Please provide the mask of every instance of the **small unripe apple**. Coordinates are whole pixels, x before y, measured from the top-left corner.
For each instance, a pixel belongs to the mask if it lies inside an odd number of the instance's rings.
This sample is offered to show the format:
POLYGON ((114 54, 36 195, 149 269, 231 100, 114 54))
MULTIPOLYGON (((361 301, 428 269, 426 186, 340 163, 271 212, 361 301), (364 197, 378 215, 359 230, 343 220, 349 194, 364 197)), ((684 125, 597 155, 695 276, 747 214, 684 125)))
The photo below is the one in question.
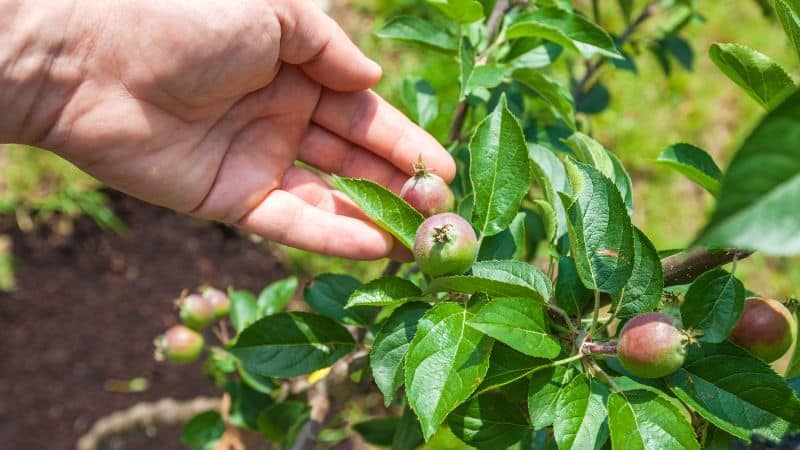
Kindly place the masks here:
POLYGON ((214 288, 209 287, 202 290, 201 294, 212 307, 214 312, 215 318, 218 319, 227 316, 230 310, 230 301, 226 293, 214 288))
POLYGON ((183 325, 175 325, 170 328, 162 335, 156 338, 155 342, 157 359, 164 358, 170 361, 178 363, 187 363, 196 360, 202 351, 204 344, 204 339, 202 335, 195 331, 183 325))
POLYGON ((419 160, 414 166, 414 175, 406 181, 401 190, 400 196, 413 207, 426 217, 441 213, 452 211, 455 203, 454 194, 447 184, 443 179, 426 168, 420 156, 419 160))
POLYGON ((617 355, 624 368, 633 375, 644 378, 658 378, 666 376, 674 372, 683 365, 686 355, 687 335, 675 326, 674 319, 668 315, 656 312, 651 312, 638 315, 627 322, 622 329, 617 345, 617 355))
POLYGON ((191 294, 179 300, 180 312, 179 314, 182 322, 187 326, 195 330, 199 330, 208 326, 213 323, 216 318, 214 305, 201 295, 191 294))
POLYGON ((796 325, 791 313, 783 304, 776 300, 757 297, 751 297, 746 300, 741 317, 729 336, 730 340, 762 360, 768 363, 775 361, 785 354, 791 346, 796 336, 796 325))
POLYGON ((464 274, 472 265, 478 255, 479 246, 476 235, 472 227, 465 219, 454 213, 440 213, 432 216, 422 222, 416 233, 414 247, 414 253, 415 259, 421 271, 433 277, 464 274))

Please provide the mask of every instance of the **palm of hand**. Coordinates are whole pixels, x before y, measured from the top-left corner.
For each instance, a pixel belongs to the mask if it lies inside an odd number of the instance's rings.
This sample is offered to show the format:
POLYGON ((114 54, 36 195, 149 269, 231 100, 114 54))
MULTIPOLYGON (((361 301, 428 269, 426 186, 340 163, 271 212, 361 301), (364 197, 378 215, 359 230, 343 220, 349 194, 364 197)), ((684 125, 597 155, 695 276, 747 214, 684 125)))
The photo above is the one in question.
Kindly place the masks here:
POLYGON ((436 142, 368 89, 380 76, 379 70, 354 48, 329 19, 309 5, 298 2, 268 4, 259 0, 232 5, 210 0, 197 7, 196 3, 170 2, 160 6, 133 5, 120 8, 115 19, 127 24, 135 16, 141 31, 112 25, 96 32, 94 48, 83 56, 84 80, 73 93, 44 145, 54 148, 88 172, 116 188, 147 201, 202 217, 236 224, 280 242, 320 252, 359 258, 377 258, 391 253, 393 240, 366 220, 360 210, 311 171, 294 165, 299 160, 321 171, 371 179, 397 191, 420 153, 447 178, 453 175, 452 161, 436 142), (147 36, 134 43, 130 36, 147 36))

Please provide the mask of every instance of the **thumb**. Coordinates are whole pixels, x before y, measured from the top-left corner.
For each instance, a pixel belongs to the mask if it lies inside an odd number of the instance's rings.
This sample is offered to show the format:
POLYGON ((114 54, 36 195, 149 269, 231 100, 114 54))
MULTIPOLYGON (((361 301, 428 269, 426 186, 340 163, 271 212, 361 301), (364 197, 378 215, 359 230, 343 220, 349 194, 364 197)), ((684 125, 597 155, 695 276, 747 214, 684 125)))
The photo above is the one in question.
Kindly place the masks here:
POLYGON ((375 85, 381 77, 381 69, 379 65, 365 56, 348 37, 335 21, 328 16, 310 0, 279 0, 274 3, 273 7, 281 25, 280 57, 283 62, 300 66, 307 76, 332 90, 343 91, 354 91, 367 89, 375 85))

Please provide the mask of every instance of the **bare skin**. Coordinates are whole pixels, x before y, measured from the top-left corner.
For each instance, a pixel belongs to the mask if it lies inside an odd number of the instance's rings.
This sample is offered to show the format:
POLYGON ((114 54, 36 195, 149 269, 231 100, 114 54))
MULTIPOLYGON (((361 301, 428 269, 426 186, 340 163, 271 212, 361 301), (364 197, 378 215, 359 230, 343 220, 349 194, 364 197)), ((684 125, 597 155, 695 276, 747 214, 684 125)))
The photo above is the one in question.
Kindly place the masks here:
POLYGON ((20 113, 0 116, 0 142, 31 144, 54 151, 112 187, 149 202, 199 217, 229 223, 287 245, 323 253, 364 260, 405 254, 389 235, 376 227, 346 197, 326 184, 319 172, 372 179, 398 193, 420 154, 428 165, 449 182, 456 168, 448 152, 433 138, 369 89, 380 80, 381 68, 362 54, 335 23, 308 0, 178 0, 166 2, 123 0, 110 3, 79 0, 0 0, 0 35, 11 38, 10 44, 0 50, 0 108, 20 113), (296 166, 297 160, 318 170, 296 166))

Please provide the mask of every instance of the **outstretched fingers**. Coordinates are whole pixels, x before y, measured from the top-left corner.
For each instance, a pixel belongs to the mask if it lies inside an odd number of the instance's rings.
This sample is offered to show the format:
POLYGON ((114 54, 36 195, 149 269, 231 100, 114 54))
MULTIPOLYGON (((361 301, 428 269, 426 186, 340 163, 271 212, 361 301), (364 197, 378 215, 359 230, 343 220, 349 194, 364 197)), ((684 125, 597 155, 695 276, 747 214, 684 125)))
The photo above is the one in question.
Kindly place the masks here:
POLYGON ((304 169, 293 168, 288 171, 283 187, 269 193, 264 200, 240 220, 237 225, 244 229, 261 235, 271 240, 290 246, 320 253, 354 259, 376 259, 396 254, 394 238, 363 218, 362 213, 339 192, 331 189, 318 177, 304 169))
POLYGON ((308 76, 322 85, 337 91, 356 91, 370 88, 378 82, 381 76, 381 69, 379 65, 365 56, 333 19, 328 16, 310 0, 276 0, 273 6, 275 12, 281 24, 280 58, 287 63, 300 66, 308 76))
POLYGON ((313 122, 345 140, 364 148, 389 162, 402 171, 410 174, 414 163, 421 154, 426 165, 435 170, 438 175, 450 182, 455 174, 455 163, 449 153, 429 134, 371 90, 352 93, 343 93, 324 89, 312 118, 313 122))
POLYGON ((373 153, 347 141, 316 125, 311 125, 301 141, 298 158, 302 161, 313 166, 322 171, 352 178, 365 178, 384 186, 398 194, 409 175, 405 171, 401 171, 391 163, 373 153))

